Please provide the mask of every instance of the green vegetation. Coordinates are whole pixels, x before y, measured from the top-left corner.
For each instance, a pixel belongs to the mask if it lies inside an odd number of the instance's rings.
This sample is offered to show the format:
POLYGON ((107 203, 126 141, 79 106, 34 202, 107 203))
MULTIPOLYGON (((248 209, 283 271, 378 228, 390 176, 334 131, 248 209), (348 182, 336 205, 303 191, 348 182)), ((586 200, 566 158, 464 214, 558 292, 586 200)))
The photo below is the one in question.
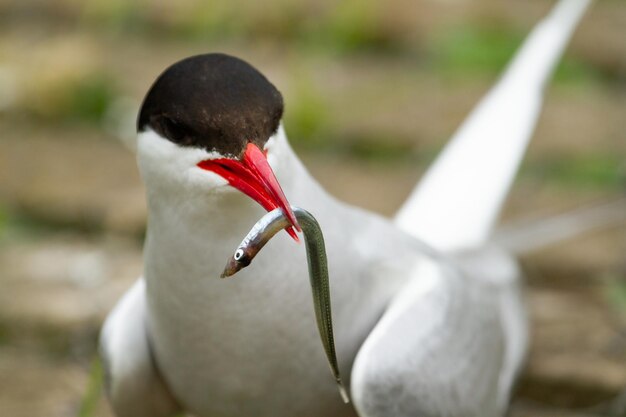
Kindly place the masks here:
POLYGON ((65 87, 65 95, 60 98, 60 117, 62 118, 90 122, 101 122, 107 110, 117 96, 117 89, 112 78, 104 74, 96 73, 98 74, 91 74, 85 78, 71 82, 65 87))
POLYGON ((82 14, 82 23, 86 30, 95 29, 111 33, 140 34, 175 39, 198 40, 202 41, 238 38, 253 41, 264 39, 315 49, 321 52, 337 51, 343 53, 361 51, 379 51, 397 47, 398 40, 391 29, 381 22, 381 3, 374 0, 345 1, 314 5, 303 2, 275 0, 270 8, 264 3, 253 3, 237 0, 226 2, 184 2, 160 8, 145 2, 128 2, 117 0, 110 2, 97 1, 87 3, 82 14))
POLYGON ((550 182, 560 186, 568 186, 580 188, 595 188, 614 189, 625 186, 626 180, 626 173, 624 169, 623 158, 617 153, 594 153, 584 154, 570 158, 563 157, 547 158, 526 164, 520 175, 550 182))
POLYGON ((491 28, 475 26, 465 26, 452 28, 433 38, 430 50, 435 70, 446 75, 463 76, 474 75, 494 75, 500 72, 512 56, 523 40, 524 34, 505 28, 491 28))
POLYGON ((97 28, 105 30, 109 32, 118 32, 127 33, 132 32, 139 33, 145 31, 150 25, 148 17, 149 15, 145 13, 144 2, 138 1, 112 0, 108 1, 90 1, 83 4, 81 16, 84 26, 91 28, 97 28))
POLYGON ((35 117, 41 121, 75 123, 98 124, 102 122, 107 111, 120 94, 120 90, 114 77, 101 71, 87 72, 79 74, 68 74, 46 82, 41 87, 42 91, 34 93, 23 104, 25 113, 35 117))
POLYGON ((78 417, 91 417, 96 415, 96 409, 103 390, 104 370, 101 362, 99 358, 95 358, 92 363, 91 370, 89 374, 89 378, 86 390, 81 401, 78 417))
POLYGON ((363 137, 359 137, 345 141, 344 152, 357 159, 379 162, 391 162, 395 163, 402 162, 414 162, 417 156, 413 145, 410 140, 390 139, 382 134, 379 136, 375 135, 363 137))
POLYGON ((9 220, 8 214, 5 208, 1 206, 0 207, 0 242, 2 241, 6 233, 9 220))
POLYGON ((331 8, 324 14, 314 19, 308 19, 304 33, 300 35, 305 44, 323 51, 335 51, 343 53, 360 52, 381 52, 387 50, 400 49, 399 40, 381 22, 381 3, 370 0, 365 1, 349 1, 335 2, 331 8))
MULTIPOLYGON (((486 76, 493 77, 503 71, 509 61, 522 44, 526 34, 507 27, 491 27, 478 25, 452 28, 435 37, 430 47, 430 52, 434 69, 442 75, 465 79, 478 76, 486 76)), ((553 82, 571 85, 581 84, 585 85, 605 78, 599 70, 577 59, 566 54, 555 70, 553 82)))
POLYGON ((614 308, 617 312, 626 317, 626 281, 623 279, 621 279, 617 276, 610 276, 604 290, 604 294, 606 298, 609 302, 614 308))
POLYGON ((238 8, 235 2, 202 2, 195 5, 195 7, 180 11, 171 18, 158 21, 152 21, 151 33, 156 35, 163 34, 175 38, 194 40, 212 40, 222 38, 229 38, 242 36, 248 32, 248 28, 250 24, 248 20, 248 15, 243 16, 237 14, 238 8))
POLYGON ((1 321, 0 322, 0 346, 5 345, 9 342, 10 337, 8 328, 7 328, 6 324, 1 321))
POLYGON ((553 78, 553 82, 557 84, 565 84, 573 86, 586 86, 605 81, 611 81, 612 76, 609 74, 603 74, 599 69, 566 54, 563 59, 556 68, 553 78))
POLYGON ((96 222, 91 219, 77 218, 70 221, 66 220, 62 220, 53 215, 49 215, 45 210, 40 211, 20 209, 11 210, 9 209, 4 210, 0 206, 0 244, 7 243, 14 243, 21 240, 35 240, 64 231, 71 230, 78 232, 85 236, 96 235, 102 232, 101 226, 96 222))
POLYGON ((328 143, 329 137, 329 131, 330 111, 328 105, 310 81, 310 78, 306 72, 299 70, 295 70, 292 84, 293 98, 286 103, 285 108, 285 127, 296 144, 312 148, 328 143))

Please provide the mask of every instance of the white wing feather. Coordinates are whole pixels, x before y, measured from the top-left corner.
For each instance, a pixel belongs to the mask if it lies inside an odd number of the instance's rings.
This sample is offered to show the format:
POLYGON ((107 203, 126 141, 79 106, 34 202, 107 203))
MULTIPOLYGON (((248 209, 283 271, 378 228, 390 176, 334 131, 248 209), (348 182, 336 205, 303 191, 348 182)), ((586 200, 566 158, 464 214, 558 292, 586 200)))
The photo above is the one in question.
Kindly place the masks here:
POLYGON ((145 311, 145 283, 141 277, 125 294, 107 318, 100 337, 100 351, 105 368, 106 386, 111 404, 117 417, 168 417, 174 415, 179 408, 175 400, 156 369, 148 338, 145 311))
POLYGON ((502 414, 506 402, 501 396, 501 371, 506 361, 506 335, 501 320, 500 285, 466 276, 441 259, 424 261, 413 271, 412 278, 393 301, 358 353, 352 372, 351 392, 353 401, 360 417, 404 417, 408 416, 433 417, 438 416, 494 417, 502 414))
POLYGON ((435 258, 424 261, 412 270, 410 279, 390 304, 388 309, 360 349, 352 370, 352 398, 361 417, 449 416, 492 417, 504 414, 515 377, 522 364, 527 343, 527 325, 519 289, 519 274, 514 260, 501 251, 485 247, 532 133, 541 107, 543 90, 574 28, 591 0, 561 0, 548 17, 537 25, 500 80, 471 114, 418 185, 395 219, 401 229, 441 250, 458 252, 453 262, 435 258))

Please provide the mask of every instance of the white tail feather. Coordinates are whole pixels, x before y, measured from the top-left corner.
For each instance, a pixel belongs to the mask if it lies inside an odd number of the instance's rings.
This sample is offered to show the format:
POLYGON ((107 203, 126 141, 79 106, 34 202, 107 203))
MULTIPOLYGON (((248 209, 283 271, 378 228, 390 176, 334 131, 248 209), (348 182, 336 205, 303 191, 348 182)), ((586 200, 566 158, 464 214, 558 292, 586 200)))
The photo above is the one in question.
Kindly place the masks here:
POLYGON ((475 247, 484 244, 489 237, 500 212, 535 126, 541 107, 544 89, 575 27, 592 0, 561 0, 546 18, 537 24, 500 79, 467 118, 396 215, 395 222, 399 227, 420 239, 441 250, 452 250, 475 247))

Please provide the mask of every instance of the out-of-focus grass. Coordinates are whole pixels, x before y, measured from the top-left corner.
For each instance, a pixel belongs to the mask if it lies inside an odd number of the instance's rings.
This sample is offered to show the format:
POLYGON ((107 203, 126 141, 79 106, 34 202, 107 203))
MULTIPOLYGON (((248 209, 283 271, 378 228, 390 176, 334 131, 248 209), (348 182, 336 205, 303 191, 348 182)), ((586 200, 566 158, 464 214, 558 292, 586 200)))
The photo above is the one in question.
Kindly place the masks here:
MULTIPOLYGON (((95 357, 92 361, 89 377, 86 389, 81 400, 80 407, 78 413, 78 417, 92 417, 96 415, 99 403, 105 392, 104 384, 106 375, 101 359, 99 357, 95 357)), ((185 413, 175 414, 175 417, 184 417, 188 415, 185 413)))
POLYGON ((604 82, 612 82, 613 74, 605 74, 597 68, 594 67, 574 58, 566 54, 559 64, 558 64, 553 77, 553 82, 559 84, 564 84, 570 86, 582 87, 604 82))
POLYGON ((622 156, 617 154, 599 153, 591 153, 570 158, 562 157, 546 158, 527 163, 521 170, 521 175, 561 186, 570 186, 579 188, 612 189, 623 187, 626 183, 626 174, 622 156))
POLYGON ((329 107, 323 96, 316 91, 307 72, 300 70, 295 70, 292 80, 292 84, 293 98, 286 104, 285 111, 285 126, 291 137, 295 139, 297 145, 309 148, 314 148, 327 145, 329 141, 329 124, 330 118, 329 107))
POLYGON ((0 240, 1 242, 5 234, 7 229, 8 223, 8 214, 5 208, 1 206, 0 207, 0 240))
POLYGON ((107 1, 92 1, 83 3, 81 16, 85 26, 91 29, 102 29, 108 32, 138 33, 145 32, 150 26, 149 14, 145 13, 151 8, 145 8, 141 1, 109 0, 107 1))
MULTIPOLYGON (((434 37, 429 49, 432 59, 433 68, 441 74, 460 79, 471 79, 477 76, 488 76, 492 77, 503 71, 515 53, 522 44, 527 34, 510 28, 502 27, 492 27, 476 24, 472 26, 454 27, 434 37)), ((566 55, 557 67, 553 79, 554 83, 565 83, 569 85, 585 85, 595 82, 601 81, 605 78, 599 70, 581 61, 566 55)))
POLYGON ((103 71, 96 71, 77 75, 60 76, 44 82, 37 91, 31 92, 21 104, 22 108, 26 113, 37 118, 41 121, 97 124, 102 122, 108 110, 120 94, 120 90, 115 79, 103 71))
POLYGON ((299 37, 304 44, 321 51, 335 51, 345 53, 366 51, 371 52, 379 52, 399 49, 401 42, 383 23, 380 19, 382 3, 371 0, 364 1, 348 1, 336 2, 323 14, 314 19, 307 19, 304 32, 299 37))
POLYGON ((626 282, 618 277, 608 277, 607 283, 604 290, 604 295, 609 302, 617 312, 621 315, 626 318, 626 282))
POLYGON ((39 225, 30 220, 23 218, 12 213, 12 211, 7 209, 6 207, 0 206, 0 245, 17 241, 25 237, 39 236, 46 231, 48 227, 39 225))
POLYGON ((123 0, 95 1, 85 4, 82 20, 85 30, 95 29, 107 32, 138 35, 147 35, 154 37, 184 40, 200 40, 281 36, 283 42, 293 38, 298 31, 298 11, 302 4, 278 0, 273 1, 270 7, 263 3, 251 3, 240 0, 222 1, 184 1, 159 4, 147 1, 128 2, 123 0))
POLYGON ((390 26, 383 24, 380 11, 384 4, 374 0, 331 2, 319 4, 281 0, 273 0, 271 8, 261 2, 257 4, 236 0, 226 2, 214 1, 210 2, 188 1, 173 3, 159 7, 147 2, 128 2, 120 0, 114 0, 110 2, 98 1, 86 3, 83 9, 82 22, 86 30, 96 29, 111 33, 140 34, 176 39, 197 40, 220 40, 236 38, 257 41, 262 39, 309 48, 325 53, 330 52, 380 51, 398 47, 400 41, 390 26))
POLYGON ((343 152, 356 159, 382 163, 412 163, 417 159, 423 157, 423 154, 419 155, 411 141, 394 138, 391 139, 383 134, 379 135, 361 136, 357 137, 352 140, 345 140, 342 148, 343 152))
POLYGON ((118 95, 118 91, 114 80, 110 77, 101 73, 91 74, 87 77, 70 83, 65 87, 63 96, 59 99, 59 115, 61 119, 72 119, 90 122, 101 122, 105 114, 118 95))
MULTIPOLYGON (((244 4, 243 0, 204 2, 192 0, 159 5, 145 1, 127 2, 122 0, 102 1, 98 0, 81 5, 82 25, 80 29, 86 32, 100 30, 106 33, 119 32, 130 38, 143 36, 200 41, 245 40, 249 42, 270 41, 284 48, 300 60, 305 56, 314 60, 318 54, 345 54, 365 52, 382 59, 395 59, 396 55, 380 58, 383 52, 394 51, 403 59, 418 53, 406 40, 406 34, 384 23, 383 3, 373 0, 313 3, 273 0, 272 7, 262 4, 244 4)), ((429 45, 423 61, 432 64, 421 66, 416 70, 472 82, 481 77, 494 77, 502 71, 525 37, 527 30, 518 30, 502 24, 475 21, 469 25, 445 29, 420 41, 429 45)), ((306 75, 299 71, 286 106, 285 125, 296 145, 316 150, 326 150, 333 147, 340 152, 351 153, 357 158, 406 161, 408 152, 401 139, 390 141, 381 136, 382 145, 376 145, 374 136, 338 141, 337 126, 341 125, 339 110, 309 83, 306 75)), ((121 83, 102 69, 85 73, 79 78, 62 79, 52 90, 45 102, 36 104, 33 113, 43 120, 100 124, 117 99, 131 94, 120 90, 121 83)), ((601 70, 579 60, 566 57, 555 73, 555 82, 571 85, 586 85, 605 78, 601 70)), ((564 177, 573 174, 559 166, 557 176, 564 177)), ((601 174, 597 182, 611 182, 608 174, 601 174)))
POLYGON ((201 2, 190 8, 174 10, 171 16, 166 20, 153 22, 152 33, 169 36, 177 39, 196 40, 210 40, 224 38, 234 38, 246 35, 249 31, 248 29, 252 24, 249 20, 250 15, 238 13, 236 2, 201 2))
POLYGON ((298 148, 316 152, 332 152, 336 154, 341 154, 362 160, 381 162, 404 162, 414 160, 417 154, 411 141, 393 137, 389 138, 389 133, 354 134, 348 137, 338 137, 338 133, 332 128, 335 123, 334 117, 340 117, 330 106, 325 97, 318 92, 305 71, 297 70, 293 79, 291 91, 293 96, 286 105, 285 118, 285 127, 294 146, 298 148))
POLYGON ((43 237, 57 234, 64 231, 71 230, 79 232, 85 236, 96 235, 102 232, 101 226, 89 218, 77 219, 70 221, 63 221, 56 217, 47 217, 45 210, 38 212, 34 212, 21 209, 19 206, 12 209, 4 208, 0 205, 0 244, 41 239, 43 237))
POLYGON ((523 34, 517 32, 510 29, 500 28, 488 28, 472 26, 455 27, 434 37, 429 49, 432 57, 435 70, 446 75, 460 76, 491 75, 495 74, 502 70, 524 38, 523 34))
POLYGON ((9 332, 5 324, 0 321, 0 346, 4 345, 8 343, 10 338, 9 336, 9 332))
POLYGON ((92 363, 91 370, 89 374, 89 379, 86 391, 82 399, 78 415, 80 417, 91 417, 95 415, 97 406, 103 390, 104 372, 102 364, 99 358, 95 358, 92 363))

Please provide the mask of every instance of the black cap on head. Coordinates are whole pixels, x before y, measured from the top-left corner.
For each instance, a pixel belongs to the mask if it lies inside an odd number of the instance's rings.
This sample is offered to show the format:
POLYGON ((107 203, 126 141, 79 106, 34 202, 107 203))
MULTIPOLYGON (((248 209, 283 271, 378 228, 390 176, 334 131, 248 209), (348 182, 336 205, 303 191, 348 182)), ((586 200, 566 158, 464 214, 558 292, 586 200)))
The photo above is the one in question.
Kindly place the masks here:
POLYGON ((262 148, 268 138, 276 132, 283 112, 283 101, 280 93, 260 72, 244 61, 228 55, 215 53, 189 57, 172 65, 161 74, 147 93, 139 113, 137 128, 139 132, 151 128, 162 136, 182 146, 197 147, 227 155, 240 156, 244 150, 247 143, 252 142, 262 148))

